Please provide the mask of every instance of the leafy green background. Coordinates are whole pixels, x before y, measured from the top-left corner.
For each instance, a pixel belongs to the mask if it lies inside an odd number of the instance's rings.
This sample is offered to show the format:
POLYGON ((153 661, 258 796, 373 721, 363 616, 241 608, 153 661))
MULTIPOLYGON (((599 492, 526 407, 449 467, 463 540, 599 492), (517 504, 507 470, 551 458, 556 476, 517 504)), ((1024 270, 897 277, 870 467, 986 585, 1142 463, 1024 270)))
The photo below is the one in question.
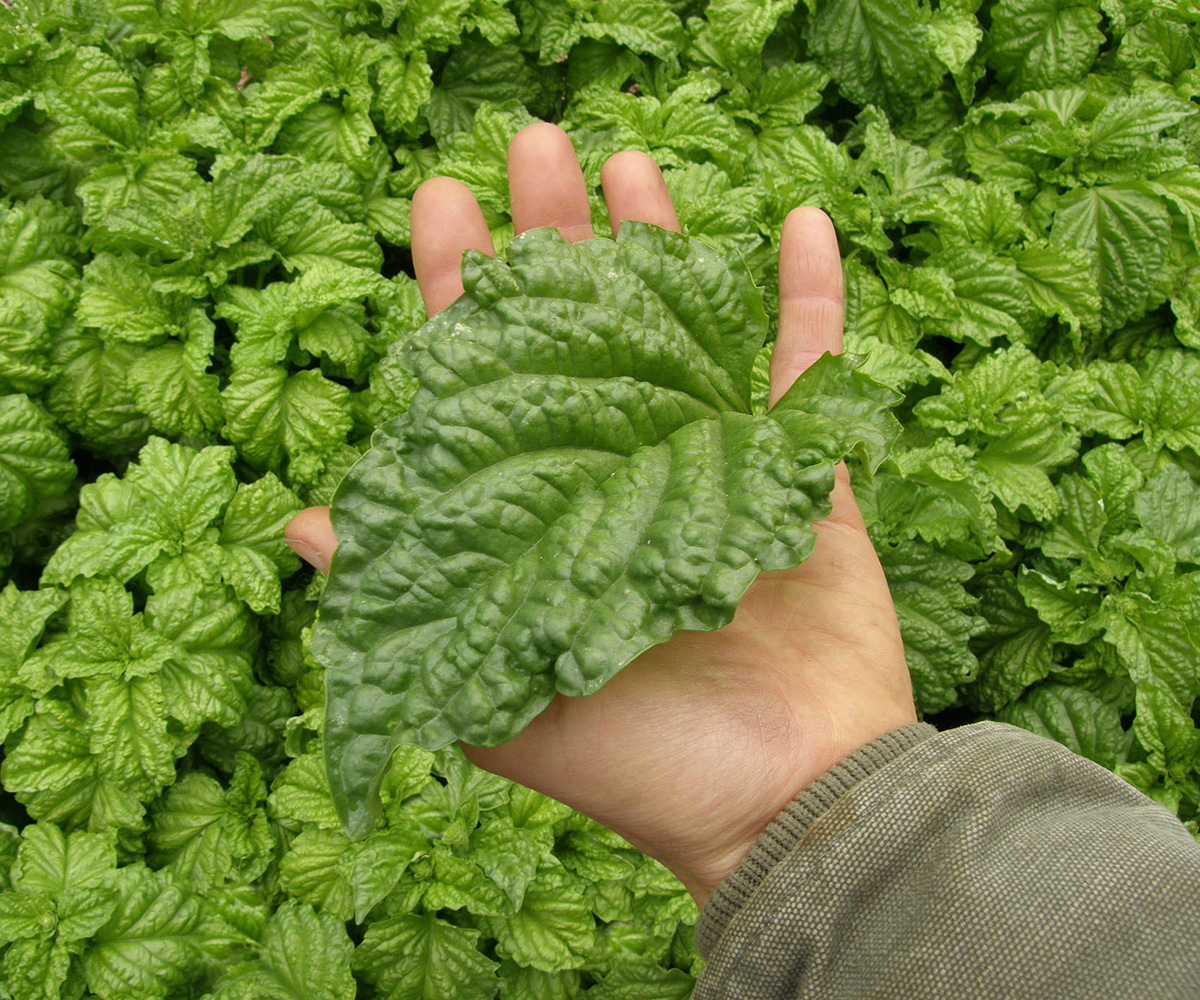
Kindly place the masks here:
POLYGON ((338 829, 320 761, 322 677, 304 649, 318 593, 279 535, 300 505, 324 501, 377 424, 404 410, 413 388, 383 357, 424 320, 408 254, 410 195, 425 177, 448 173, 475 189, 499 244, 510 234, 503 152, 515 130, 541 116, 571 132, 604 227, 597 175, 606 156, 623 147, 648 150, 662 165, 686 229, 746 263, 771 305, 779 227, 792 205, 818 204, 835 219, 845 258, 849 342, 878 378, 903 390, 903 435, 881 472, 856 484, 897 600, 921 712, 942 726, 995 717, 1044 733, 1105 764, 1196 826, 1200 791, 1200 355, 1200 7, 1140 0, 957 0, 932 5, 911 0, 295 0, 0 0, 0 559, 6 584, 0 600, 0 937, 0 997, 203 997, 687 997, 696 971, 693 905, 663 869, 568 809, 470 768, 457 753, 402 752, 385 785, 382 820, 370 838, 352 845, 338 829))

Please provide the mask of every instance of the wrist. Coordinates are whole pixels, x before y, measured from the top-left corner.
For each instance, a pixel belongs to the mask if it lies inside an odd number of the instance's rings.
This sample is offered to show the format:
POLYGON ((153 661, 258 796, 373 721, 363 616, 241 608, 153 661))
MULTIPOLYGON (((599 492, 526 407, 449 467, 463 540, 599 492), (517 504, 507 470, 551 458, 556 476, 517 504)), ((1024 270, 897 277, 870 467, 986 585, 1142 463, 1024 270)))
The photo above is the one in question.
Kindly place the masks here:
POLYGON ((875 773, 913 747, 938 734, 937 730, 929 724, 912 722, 886 732, 841 759, 800 790, 741 852, 737 859, 717 882, 696 879, 696 889, 681 875, 681 880, 704 910, 697 930, 697 941, 702 954, 710 943, 715 941, 729 920, 753 893, 771 869, 802 841, 813 823, 850 789, 875 773))

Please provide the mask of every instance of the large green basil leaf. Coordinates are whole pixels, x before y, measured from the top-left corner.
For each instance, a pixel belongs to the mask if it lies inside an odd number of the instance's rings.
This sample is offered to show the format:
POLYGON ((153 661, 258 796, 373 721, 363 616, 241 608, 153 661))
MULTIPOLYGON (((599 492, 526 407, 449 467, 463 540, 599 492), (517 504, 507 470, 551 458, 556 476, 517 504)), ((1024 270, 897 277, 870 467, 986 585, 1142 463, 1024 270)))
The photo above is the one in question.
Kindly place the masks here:
POLYGON ((813 551, 812 521, 827 515, 835 463, 853 448, 877 465, 896 426, 887 410, 897 396, 855 370, 851 359, 825 357, 766 415, 751 414, 751 370, 768 328, 760 294, 748 277, 698 241, 643 224, 627 223, 617 238, 569 244, 551 229, 529 232, 510 244, 507 262, 469 253, 463 263, 464 296, 420 330, 401 359, 420 382, 409 411, 375 433, 371 449, 346 477, 333 500, 333 525, 339 541, 312 646, 326 669, 325 750, 333 796, 354 835, 369 832, 374 791, 397 744, 411 740, 433 750, 455 740, 491 746, 516 736, 558 693, 591 695, 641 652, 683 629, 713 630, 730 622, 740 598, 760 571, 794 567, 813 551))

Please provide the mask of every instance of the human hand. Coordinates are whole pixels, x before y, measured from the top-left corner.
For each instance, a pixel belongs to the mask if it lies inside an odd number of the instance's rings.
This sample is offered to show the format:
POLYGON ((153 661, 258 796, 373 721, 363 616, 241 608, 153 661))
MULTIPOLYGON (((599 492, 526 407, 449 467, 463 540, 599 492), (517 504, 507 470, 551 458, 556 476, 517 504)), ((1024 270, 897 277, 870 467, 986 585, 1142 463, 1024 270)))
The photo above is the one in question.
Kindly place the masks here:
MULTIPOLYGON (((638 657, 597 693, 583 699, 560 696, 520 735, 499 747, 463 749, 476 764, 553 796, 603 823, 673 870, 700 904, 745 857, 758 836, 788 802, 832 765, 876 737, 917 720, 894 606, 843 466, 838 469, 831 517, 817 524, 814 556, 794 570, 761 574, 741 602, 732 623, 715 632, 682 632, 638 657)), ((771 364, 771 403, 824 351, 841 352, 843 315, 841 266, 832 224, 819 209, 800 208, 788 215, 781 240, 779 329, 771 364)), ((510 146, 507 160, 515 231, 553 225, 570 241, 593 237, 586 186, 570 141, 558 127, 542 123, 523 129, 510 146)), ((483 216, 470 190, 457 181, 440 177, 423 184, 412 200, 413 265, 429 316, 450 305, 462 292, 460 262, 466 248, 495 253, 483 216)), ((613 227, 630 218, 679 230, 676 214, 657 165, 642 153, 624 152, 608 160, 601 179, 613 227)), ((325 573, 336 544, 326 508, 311 508, 295 516, 285 533, 297 552, 325 573)))

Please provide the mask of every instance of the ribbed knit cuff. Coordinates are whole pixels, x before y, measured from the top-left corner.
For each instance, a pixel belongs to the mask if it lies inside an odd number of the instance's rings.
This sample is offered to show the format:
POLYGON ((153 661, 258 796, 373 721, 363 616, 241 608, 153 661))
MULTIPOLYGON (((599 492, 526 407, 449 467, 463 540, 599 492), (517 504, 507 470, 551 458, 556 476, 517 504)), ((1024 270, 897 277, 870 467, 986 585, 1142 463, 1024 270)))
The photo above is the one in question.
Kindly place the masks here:
POLYGON ((751 897, 771 868, 793 850, 816 820, 823 814, 849 789, 886 765, 914 746, 936 735, 938 731, 930 724, 918 723, 891 731, 862 747, 827 771, 784 808, 758 839, 747 858, 720 884, 703 907, 696 931, 696 944, 702 955, 706 955, 719 938, 732 918, 751 897))

